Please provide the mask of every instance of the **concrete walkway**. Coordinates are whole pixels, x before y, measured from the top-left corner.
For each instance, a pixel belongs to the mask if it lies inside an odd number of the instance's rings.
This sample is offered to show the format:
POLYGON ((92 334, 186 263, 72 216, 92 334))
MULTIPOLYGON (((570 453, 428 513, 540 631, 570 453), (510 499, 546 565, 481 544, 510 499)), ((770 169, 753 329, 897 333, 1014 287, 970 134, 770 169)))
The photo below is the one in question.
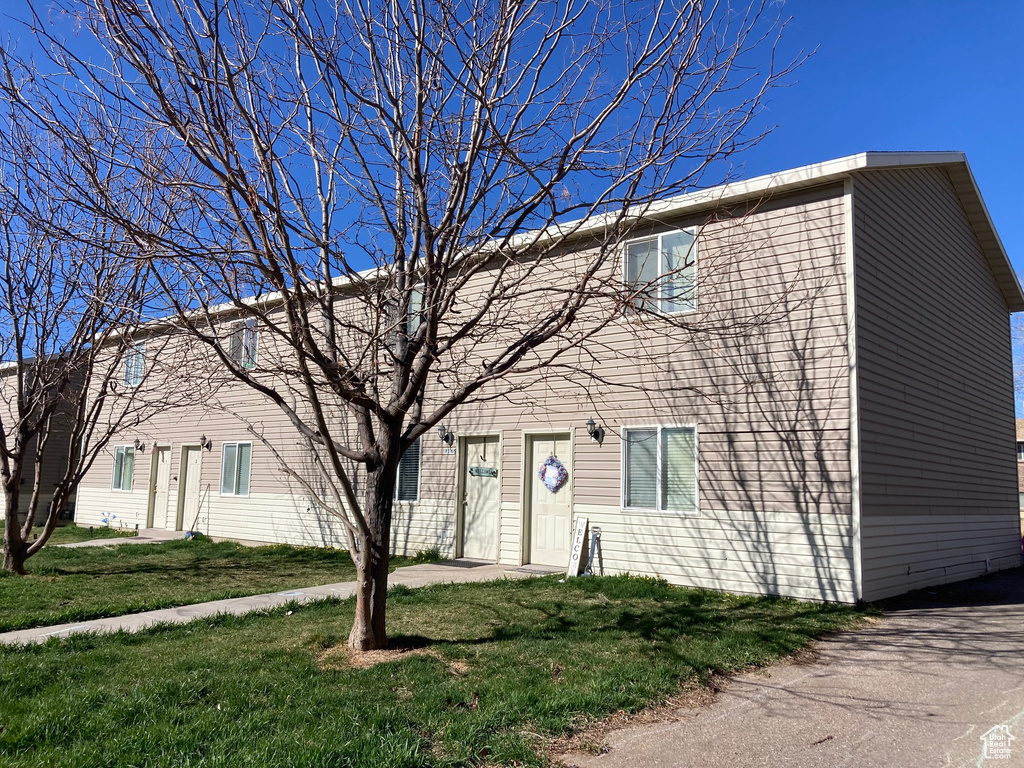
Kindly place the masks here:
POLYGON ((972 767, 1007 768, 1024 766, 1024 571, 1018 570, 926 592, 886 605, 886 618, 865 630, 840 635, 819 644, 819 657, 811 663, 780 665, 731 679, 712 706, 669 712, 664 722, 623 728, 596 738, 605 754, 570 754, 561 758, 564 763, 585 768, 745 768, 754 766, 836 768, 843 766, 862 768, 972 767))
MULTIPOLYGON (((327 598, 348 598, 355 593, 355 581, 189 605, 181 607, 11 632, 0 634, 0 644, 41 643, 52 637, 65 637, 71 634, 86 632, 138 631, 158 623, 184 623, 200 618, 223 614, 243 615, 250 612, 278 607, 292 602, 306 603, 327 598)), ((411 588, 440 583, 462 583, 488 581, 503 578, 529 578, 531 574, 509 572, 509 566, 465 560, 456 560, 398 568, 390 576, 389 585, 401 584, 411 588)))
POLYGON ((186 536, 184 531, 170 531, 152 528, 138 530, 138 536, 125 537, 97 538, 79 542, 51 545, 56 547, 71 548, 110 546, 126 544, 146 544, 161 543, 178 539, 182 539, 186 536))

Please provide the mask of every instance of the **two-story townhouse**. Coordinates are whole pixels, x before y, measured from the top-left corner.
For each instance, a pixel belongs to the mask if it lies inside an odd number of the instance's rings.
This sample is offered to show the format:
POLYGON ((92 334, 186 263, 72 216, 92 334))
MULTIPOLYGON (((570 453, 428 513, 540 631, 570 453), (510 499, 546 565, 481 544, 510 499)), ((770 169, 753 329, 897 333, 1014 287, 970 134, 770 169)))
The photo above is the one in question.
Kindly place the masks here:
MULTIPOLYGON (((852 602, 976 575, 1020 563, 1009 313, 1024 309, 1024 297, 962 153, 866 153, 685 195, 647 212, 648 229, 624 245, 618 278, 626 284, 651 271, 681 248, 694 257, 693 294, 680 301, 669 285, 648 300, 709 330, 680 338, 646 326, 641 312, 603 328, 591 341, 590 356, 600 368, 600 387, 525 381, 508 397, 463 407, 403 457, 391 545, 396 554, 438 547, 445 555, 519 564, 566 565, 574 519, 582 516, 601 531, 598 570, 662 576, 674 584, 852 602)), ((298 456, 296 435, 282 414, 245 388, 225 384, 190 406, 156 414, 139 434, 125 434, 79 488, 77 518, 90 525, 114 513, 118 524, 188 529, 244 540, 342 545, 342 528, 282 472, 278 455, 298 456)), ((232 354, 255 365, 274 350, 255 327, 238 328, 232 354)), ((197 365, 188 375, 203 380, 209 369, 197 365)), ((152 364, 141 345, 136 365, 152 364)))

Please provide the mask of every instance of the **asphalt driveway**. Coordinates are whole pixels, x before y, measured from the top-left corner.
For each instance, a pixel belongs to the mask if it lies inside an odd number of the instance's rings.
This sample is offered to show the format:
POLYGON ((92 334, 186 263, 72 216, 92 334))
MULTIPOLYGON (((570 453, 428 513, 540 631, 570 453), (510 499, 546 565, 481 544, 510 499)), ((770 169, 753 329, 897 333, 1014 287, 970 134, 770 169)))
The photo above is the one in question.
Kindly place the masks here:
POLYGON ((731 680, 710 707, 674 710, 666 722, 625 728, 602 736, 606 754, 568 754, 562 761, 584 768, 633 768, 640 766, 711 768, 837 766, 893 768, 984 766, 994 768, 1024 766, 1024 570, 1018 569, 951 586, 923 591, 884 605, 885 618, 862 631, 844 634, 820 643, 812 660, 780 665, 731 680))

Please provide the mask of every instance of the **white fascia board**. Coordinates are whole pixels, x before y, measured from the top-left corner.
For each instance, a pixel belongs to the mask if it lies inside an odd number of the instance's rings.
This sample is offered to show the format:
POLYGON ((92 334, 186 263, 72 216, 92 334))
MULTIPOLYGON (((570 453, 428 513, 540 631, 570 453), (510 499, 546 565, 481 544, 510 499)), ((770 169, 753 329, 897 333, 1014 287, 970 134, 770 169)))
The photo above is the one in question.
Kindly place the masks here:
MULTIPOLYGON (((636 219, 656 221, 723 204, 790 191, 840 180, 857 171, 864 169, 937 165, 966 162, 963 152, 864 152, 858 154, 722 185, 655 202, 642 211, 637 212, 636 219)), ((601 230, 616 219, 611 216, 600 216, 551 226, 556 233, 574 231, 574 235, 582 235, 601 230)), ((537 233, 524 233, 523 238, 537 237, 537 233)))

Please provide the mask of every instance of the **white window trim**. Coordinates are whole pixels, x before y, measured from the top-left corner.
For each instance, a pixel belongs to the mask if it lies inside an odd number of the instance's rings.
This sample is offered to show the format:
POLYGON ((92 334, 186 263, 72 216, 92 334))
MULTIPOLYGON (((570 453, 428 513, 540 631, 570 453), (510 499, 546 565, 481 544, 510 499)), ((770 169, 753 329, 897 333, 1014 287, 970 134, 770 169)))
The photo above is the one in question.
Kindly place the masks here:
POLYGON ((417 491, 415 499, 407 499, 403 500, 398 498, 399 487, 400 467, 401 459, 400 459, 398 475, 396 473, 395 485, 393 495, 393 503, 406 505, 410 505, 418 503, 421 497, 422 479, 422 469, 423 449, 424 445, 423 438, 423 434, 415 441, 419 443, 418 461, 416 470, 417 474, 417 491))
POLYGON ((123 365, 122 382, 125 387, 134 389, 139 387, 144 380, 146 369, 146 342, 141 342, 130 345, 127 350, 124 358, 123 365), (142 369, 140 373, 138 383, 133 380, 129 381, 128 372, 129 374, 128 366, 137 356, 142 358, 142 369))
POLYGON ((697 424, 674 424, 634 424, 618 427, 621 436, 620 457, 620 511, 629 514, 649 514, 694 517, 700 516, 699 429, 697 424), (656 469, 656 498, 660 504, 661 494, 661 433, 662 429, 693 429, 694 440, 695 506, 693 510, 675 510, 628 506, 626 502, 627 445, 626 432, 633 430, 657 430, 657 442, 656 449, 659 463, 656 469))
POLYGON ((233 321, 230 326, 228 353, 231 360, 244 370, 251 371, 258 367, 260 354, 259 347, 260 328, 256 318, 251 317, 233 321), (252 354, 251 359, 247 359, 246 352, 246 334, 250 330, 252 335, 252 354), (232 348, 236 335, 238 343, 238 355, 236 358, 232 353, 232 348))
POLYGON ((247 498, 251 495, 252 472, 253 453, 252 449, 253 443, 250 441, 230 441, 222 443, 219 484, 220 484, 220 496, 230 498, 247 498), (226 447, 231 446, 236 446, 236 474, 237 472, 237 446, 246 445, 250 446, 250 459, 248 485, 249 490, 246 494, 232 493, 225 493, 223 489, 224 466, 226 447))
POLYGON ((697 280, 700 256, 698 227, 685 227, 633 238, 623 242, 621 259, 622 277, 622 284, 628 291, 630 288, 628 274, 628 251, 630 244, 657 238, 658 242, 659 265, 658 288, 655 299, 657 303, 656 308, 648 309, 641 311, 633 307, 629 313, 634 316, 641 316, 648 313, 657 315, 680 316, 696 313, 699 307, 699 292, 697 288, 697 280), (693 308, 668 312, 662 311, 661 304, 663 299, 662 290, 661 253, 662 237, 683 232, 693 235, 694 239, 692 249, 694 264, 694 285, 693 308))
POLYGON ((135 449, 134 445, 127 444, 125 445, 117 445, 113 446, 113 461, 111 481, 111 488, 112 492, 121 493, 132 493, 134 490, 134 469, 135 449), (127 489, 123 487, 123 458, 122 461, 122 472, 121 483, 122 487, 115 486, 115 477, 114 473, 117 467, 116 454, 119 449, 124 450, 131 449, 133 453, 133 462, 131 482, 131 487, 127 489))

